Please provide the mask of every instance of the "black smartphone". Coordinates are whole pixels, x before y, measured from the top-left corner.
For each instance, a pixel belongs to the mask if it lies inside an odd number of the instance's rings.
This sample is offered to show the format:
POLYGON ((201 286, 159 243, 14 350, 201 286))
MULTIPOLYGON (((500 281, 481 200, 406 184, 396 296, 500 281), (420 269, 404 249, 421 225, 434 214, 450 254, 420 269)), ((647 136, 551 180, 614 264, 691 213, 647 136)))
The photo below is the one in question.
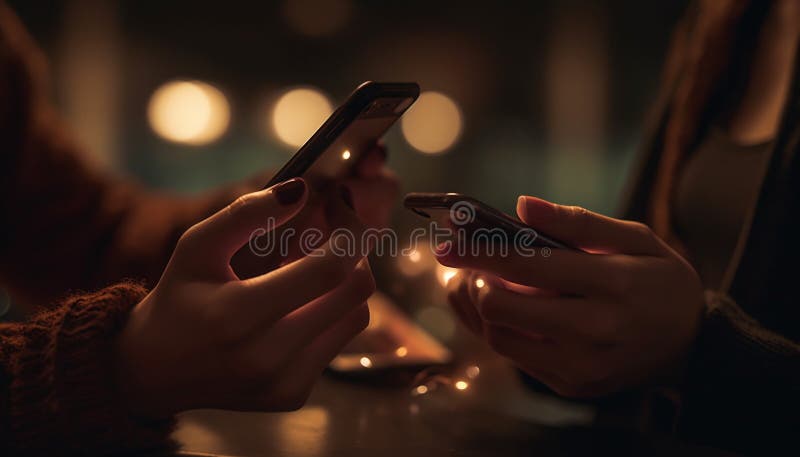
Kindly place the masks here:
POLYGON ((478 229, 491 230, 499 229, 508 236, 507 240, 523 240, 527 247, 542 247, 562 249, 578 250, 529 226, 514 218, 474 198, 456 193, 408 193, 404 199, 404 206, 414 212, 423 217, 431 219, 442 227, 461 228, 473 232, 478 229), (524 233, 525 237, 517 236, 524 233))
POLYGON ((308 177, 314 179, 332 180, 346 176, 364 153, 369 150, 418 98, 420 89, 417 83, 387 83, 367 81, 358 86, 342 105, 338 107, 315 133, 271 179, 265 187, 296 177, 308 177))

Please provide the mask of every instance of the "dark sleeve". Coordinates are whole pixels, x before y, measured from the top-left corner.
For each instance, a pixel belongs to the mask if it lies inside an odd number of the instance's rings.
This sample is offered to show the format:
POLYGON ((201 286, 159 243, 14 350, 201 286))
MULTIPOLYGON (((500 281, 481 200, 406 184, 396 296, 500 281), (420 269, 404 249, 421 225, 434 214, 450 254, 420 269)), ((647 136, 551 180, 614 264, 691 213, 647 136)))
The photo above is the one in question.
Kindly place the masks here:
POLYGON ((74 296, 38 314, 26 323, 0 325, 0 455, 109 455, 123 450, 140 450, 171 449, 173 444, 167 439, 174 423, 171 419, 160 422, 144 422, 128 415, 115 388, 114 340, 126 321, 129 312, 146 294, 144 287, 129 283, 122 283, 94 293, 74 296))
POLYGON ((157 280, 178 237, 187 228, 231 201, 243 189, 229 189, 199 198, 184 198, 148 192, 132 183, 113 178, 95 169, 83 159, 84 154, 65 132, 48 98, 45 60, 12 11, 0 0, 0 215, 0 283, 9 288, 18 301, 36 304, 51 302, 71 290, 94 290, 116 282, 125 277, 141 278, 150 284, 157 280))
POLYGON ((755 455, 797 455, 797 432, 800 425, 800 345, 767 330, 745 313, 729 297, 709 292, 707 296, 708 305, 705 320, 691 357, 683 394, 683 403, 678 425, 679 432, 690 440, 755 455))

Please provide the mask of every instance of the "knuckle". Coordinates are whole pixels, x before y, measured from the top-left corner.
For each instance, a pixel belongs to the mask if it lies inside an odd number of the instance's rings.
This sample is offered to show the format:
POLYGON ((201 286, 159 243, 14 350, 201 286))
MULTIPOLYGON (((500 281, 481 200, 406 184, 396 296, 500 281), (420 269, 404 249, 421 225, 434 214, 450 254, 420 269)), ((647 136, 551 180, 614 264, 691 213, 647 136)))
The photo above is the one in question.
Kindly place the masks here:
POLYGON ((561 207, 566 219, 574 226, 574 230, 581 231, 585 230, 591 224, 592 213, 586 208, 578 206, 565 206, 561 207))
POLYGON ((653 240, 656 238, 655 234, 649 226, 645 224, 638 222, 630 222, 632 230, 641 238, 647 240, 653 240))
POLYGON ((200 230, 199 223, 190 227, 182 234, 178 240, 177 245, 178 250, 184 249, 193 245, 195 241, 198 236, 200 230))
POLYGON ((591 215, 591 212, 587 209, 583 207, 579 206, 565 206, 564 208, 568 216, 573 219, 579 223, 582 223, 587 221, 591 215))
POLYGON ((226 209, 230 214, 234 215, 240 213, 244 209, 248 207, 255 198, 256 194, 252 193, 248 193, 238 197, 232 202, 228 205, 226 209))

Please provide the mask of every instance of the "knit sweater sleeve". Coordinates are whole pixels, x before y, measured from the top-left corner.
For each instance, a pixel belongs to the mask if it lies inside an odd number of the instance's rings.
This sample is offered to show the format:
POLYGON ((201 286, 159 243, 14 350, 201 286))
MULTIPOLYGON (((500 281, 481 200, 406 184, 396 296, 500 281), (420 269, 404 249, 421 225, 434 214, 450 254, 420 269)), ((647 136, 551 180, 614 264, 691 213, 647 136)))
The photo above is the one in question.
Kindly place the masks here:
POLYGON ((144 297, 146 290, 138 284, 121 283, 93 293, 76 295, 37 315, 27 322, 0 326, 0 430, 0 455, 43 455, 104 454, 121 450, 148 450, 171 447, 168 437, 173 421, 148 422, 129 416, 115 387, 113 348, 116 336, 123 326, 132 307, 144 297))
POLYGON ((245 184, 240 187, 222 189, 203 196, 187 197, 151 192, 134 183, 102 172, 86 159, 87 154, 69 135, 51 102, 48 89, 46 60, 13 12, 0 0, 0 214, 4 215, 0 230, 0 284, 9 289, 19 305, 38 305, 53 302, 71 290, 95 290, 114 283, 125 276, 141 279, 151 286, 159 277, 179 236, 190 226, 212 214, 253 186, 245 184))
POLYGON ((693 441, 730 448, 736 451, 761 455, 784 455, 792 449, 797 450, 795 441, 800 407, 800 345, 766 329, 740 309, 729 297, 710 292, 707 296, 707 310, 703 326, 691 357, 683 395, 683 405, 678 424, 680 433, 693 441))

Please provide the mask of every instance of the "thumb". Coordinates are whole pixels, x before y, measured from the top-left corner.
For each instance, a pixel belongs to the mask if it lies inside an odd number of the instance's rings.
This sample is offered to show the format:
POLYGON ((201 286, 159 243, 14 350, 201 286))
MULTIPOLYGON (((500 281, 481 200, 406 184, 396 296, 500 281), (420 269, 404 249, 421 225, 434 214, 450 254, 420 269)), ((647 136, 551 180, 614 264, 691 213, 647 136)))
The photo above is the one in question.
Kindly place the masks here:
POLYGON ((592 212, 582 207, 558 205, 539 198, 528 196, 519 196, 517 203, 517 214, 524 223, 545 234, 556 238, 572 246, 595 251, 621 253, 636 255, 656 255, 664 252, 665 245, 645 224, 612 218, 592 212))
POLYGON ((176 251, 196 265, 223 265, 227 267, 233 254, 253 236, 261 235, 280 226, 297 214, 304 206, 308 193, 305 181, 299 178, 294 178, 263 190, 243 195, 226 207, 192 227, 183 235, 176 251))

